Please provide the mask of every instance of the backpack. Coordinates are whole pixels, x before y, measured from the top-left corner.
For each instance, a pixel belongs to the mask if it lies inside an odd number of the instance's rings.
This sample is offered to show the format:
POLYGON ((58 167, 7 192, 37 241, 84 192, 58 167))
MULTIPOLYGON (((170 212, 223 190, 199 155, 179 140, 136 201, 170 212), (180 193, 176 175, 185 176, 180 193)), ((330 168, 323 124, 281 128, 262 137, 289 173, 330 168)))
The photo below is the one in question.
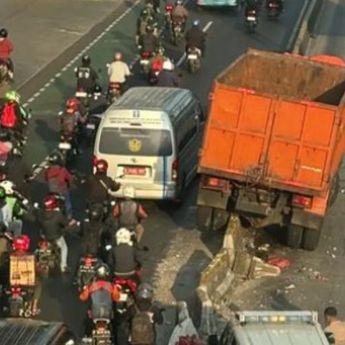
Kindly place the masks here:
POLYGON ((75 116, 69 115, 64 115, 61 120, 61 129, 62 133, 67 134, 71 134, 74 132, 75 126, 75 116))
POLYGON ((137 313, 133 318, 131 324, 131 345, 142 344, 153 344, 155 340, 154 325, 149 314, 149 311, 139 311, 137 308, 137 313))
POLYGON ((13 128, 15 127, 17 123, 16 106, 14 102, 10 102, 4 104, 0 118, 0 123, 3 128, 13 128))

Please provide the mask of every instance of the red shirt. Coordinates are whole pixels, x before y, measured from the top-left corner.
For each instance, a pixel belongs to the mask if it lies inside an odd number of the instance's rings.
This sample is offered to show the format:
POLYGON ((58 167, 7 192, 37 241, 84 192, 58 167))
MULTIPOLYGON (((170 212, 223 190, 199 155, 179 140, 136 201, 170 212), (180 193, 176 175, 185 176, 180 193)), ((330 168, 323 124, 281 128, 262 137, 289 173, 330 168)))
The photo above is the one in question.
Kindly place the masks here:
POLYGON ((45 171, 45 179, 49 184, 51 189, 57 189, 55 190, 50 190, 53 192, 60 193, 64 194, 64 193, 68 192, 69 186, 71 182, 72 178, 72 176, 66 168, 55 165, 54 165, 50 167, 45 171))
POLYGON ((5 60, 9 59, 10 56, 14 49, 12 44, 11 41, 6 38, 4 40, 0 41, 0 59, 4 59, 5 60))

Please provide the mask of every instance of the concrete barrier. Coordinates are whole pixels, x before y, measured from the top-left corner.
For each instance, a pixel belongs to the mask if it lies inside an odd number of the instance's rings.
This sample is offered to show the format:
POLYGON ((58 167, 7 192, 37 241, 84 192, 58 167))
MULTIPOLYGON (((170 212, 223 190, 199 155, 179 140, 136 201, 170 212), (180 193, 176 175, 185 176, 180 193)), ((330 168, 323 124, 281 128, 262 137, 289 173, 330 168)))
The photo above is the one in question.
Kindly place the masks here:
POLYGON ((293 34, 291 40, 289 43, 288 51, 290 51, 295 54, 299 54, 303 55, 307 49, 309 41, 312 35, 316 25, 318 17, 323 5, 324 0, 309 0, 304 7, 301 13, 300 19, 296 26, 296 31, 294 35, 293 34))

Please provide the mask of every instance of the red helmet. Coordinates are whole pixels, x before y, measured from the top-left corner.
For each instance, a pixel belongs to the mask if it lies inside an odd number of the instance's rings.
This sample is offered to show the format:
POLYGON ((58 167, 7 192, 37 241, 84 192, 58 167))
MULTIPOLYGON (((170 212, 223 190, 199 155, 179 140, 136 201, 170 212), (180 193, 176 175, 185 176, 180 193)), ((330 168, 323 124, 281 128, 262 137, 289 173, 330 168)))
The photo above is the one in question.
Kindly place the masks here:
POLYGON ((70 109, 75 111, 78 110, 79 105, 80 107, 80 102, 77 98, 73 97, 71 98, 69 98, 66 102, 66 109, 68 110, 70 109))
POLYGON ((28 251, 30 246, 30 238, 26 235, 22 235, 17 237, 13 240, 13 247, 14 251, 28 251))
POLYGON ((100 172, 104 173, 107 172, 108 168, 108 164, 106 160, 100 159, 101 160, 97 160, 96 164, 95 162, 96 172, 100 172))
POLYGON ((47 195, 44 199, 43 202, 45 210, 52 210, 58 207, 58 201, 55 195, 49 194, 51 195, 47 195))

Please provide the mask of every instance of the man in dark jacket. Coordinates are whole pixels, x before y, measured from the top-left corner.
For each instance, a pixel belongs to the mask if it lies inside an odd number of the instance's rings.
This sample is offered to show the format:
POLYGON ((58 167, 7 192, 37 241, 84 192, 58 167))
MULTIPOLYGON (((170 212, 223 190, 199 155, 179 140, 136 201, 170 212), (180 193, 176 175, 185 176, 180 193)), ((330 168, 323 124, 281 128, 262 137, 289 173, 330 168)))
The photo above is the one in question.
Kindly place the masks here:
POLYGON ((91 60, 89 56, 85 54, 82 58, 82 62, 81 66, 80 66, 75 69, 75 73, 77 78, 77 88, 78 90, 82 90, 87 93, 91 94, 97 81, 98 77, 97 73, 95 71, 91 66, 91 60))
POLYGON ((174 66, 170 60, 166 60, 163 64, 163 68, 161 72, 158 74, 157 81, 157 86, 168 87, 179 87, 180 81, 174 70, 174 66))
POLYGON ((68 225, 68 222, 66 218, 62 213, 58 206, 59 202, 55 195, 50 194, 45 197, 43 203, 45 208, 37 214, 37 220, 41 230, 41 234, 43 238, 50 242, 55 242, 61 251, 61 259, 60 264, 61 272, 69 272, 69 268, 67 266, 68 248, 66 242, 64 238, 64 234, 65 230, 68 225))
POLYGON ((89 204, 99 203, 102 204, 107 201, 109 201, 109 194, 116 191, 120 188, 120 184, 113 180, 107 176, 108 164, 106 161, 101 159, 96 161, 95 164, 96 173, 88 177, 86 182, 87 198, 86 198, 89 204))
POLYGON ((186 33, 186 37, 185 35, 186 41, 186 50, 188 53, 188 49, 191 48, 195 47, 201 50, 203 56, 205 52, 205 33, 200 29, 200 25, 198 20, 195 20, 192 27, 186 33))
POLYGON ((149 26, 148 26, 146 30, 146 34, 141 36, 139 39, 139 45, 141 48, 141 52, 145 52, 154 53, 159 47, 159 42, 158 38, 154 35, 153 31, 154 31, 153 27, 149 26))

